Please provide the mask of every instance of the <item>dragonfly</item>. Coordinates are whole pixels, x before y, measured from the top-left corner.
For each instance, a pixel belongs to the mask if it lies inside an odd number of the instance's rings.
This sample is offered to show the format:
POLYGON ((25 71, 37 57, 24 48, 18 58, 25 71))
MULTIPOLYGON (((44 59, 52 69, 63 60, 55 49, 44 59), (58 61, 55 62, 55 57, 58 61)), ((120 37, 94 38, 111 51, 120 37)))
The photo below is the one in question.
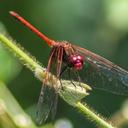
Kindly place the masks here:
MULTIPOLYGON (((50 52, 48 61, 47 70, 48 72, 52 72, 56 77, 60 79, 63 77, 70 80, 76 80, 76 78, 79 82, 83 82, 89 85, 94 89, 98 89, 121 95, 128 95, 128 72, 110 61, 84 48, 75 45, 70 43, 67 41, 55 41, 49 38, 38 30, 38 29, 33 26, 27 21, 22 17, 14 11, 10 11, 11 16, 12 16, 22 23, 43 40, 51 47, 51 52, 50 52)), ((53 119, 56 113, 58 94, 55 90, 54 88, 49 88, 44 82, 41 89, 41 91, 38 102, 37 111, 37 120, 38 124, 41 124, 47 121, 47 120, 49 116, 52 120, 53 119)))

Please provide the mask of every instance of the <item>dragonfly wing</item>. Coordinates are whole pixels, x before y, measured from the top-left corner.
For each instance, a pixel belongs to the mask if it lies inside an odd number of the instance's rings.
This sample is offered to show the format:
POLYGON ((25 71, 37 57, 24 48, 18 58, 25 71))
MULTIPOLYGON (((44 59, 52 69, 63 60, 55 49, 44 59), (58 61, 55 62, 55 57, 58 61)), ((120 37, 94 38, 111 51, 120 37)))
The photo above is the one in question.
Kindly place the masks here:
POLYGON ((51 120, 54 120, 57 110, 58 97, 58 94, 54 94, 54 102, 52 102, 51 117, 51 120))
POLYGON ((77 46, 72 45, 75 50, 75 51, 84 56, 85 61, 84 66, 82 70, 80 72, 80 76, 82 80, 94 88, 97 89, 105 90, 116 94, 127 95, 128 95, 128 72, 116 65, 104 58, 85 49, 77 46))
POLYGON ((37 119, 36 121, 38 125, 40 125, 44 123, 49 118, 47 117, 53 118, 54 118, 54 117, 56 113, 56 110, 55 112, 57 105, 57 100, 58 94, 56 93, 54 88, 52 87, 46 86, 48 85, 43 85, 41 89, 41 91, 38 102, 37 109, 37 119))

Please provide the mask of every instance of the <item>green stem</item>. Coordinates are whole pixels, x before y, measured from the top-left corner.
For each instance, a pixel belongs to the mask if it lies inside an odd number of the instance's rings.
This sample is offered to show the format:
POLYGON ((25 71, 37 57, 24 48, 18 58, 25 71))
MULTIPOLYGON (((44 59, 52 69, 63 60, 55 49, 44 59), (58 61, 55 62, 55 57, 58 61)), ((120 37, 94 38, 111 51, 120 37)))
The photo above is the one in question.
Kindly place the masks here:
POLYGON ((89 109, 87 105, 84 105, 80 102, 79 102, 75 104, 75 106, 78 110, 79 111, 87 118, 91 120, 91 121, 96 123, 98 127, 103 128, 115 128, 113 126, 100 117, 98 115, 100 114, 96 114, 91 110, 89 109))
POLYGON ((22 48, 20 48, 20 47, 16 45, 17 44, 12 41, 6 38, 4 35, 0 34, 0 39, 1 43, 11 51, 12 51, 12 53, 18 57, 24 65, 28 67, 31 71, 33 71, 38 67, 42 67, 39 65, 39 61, 38 63, 35 59, 34 61, 34 58, 31 57, 22 50, 22 48))
MULTIPOLYGON (((70 89, 65 89, 60 91, 60 96, 67 102, 74 107, 76 107, 83 115, 87 115, 87 117, 91 118, 89 119, 95 121, 96 125, 97 124, 102 128, 114 128, 104 120, 102 119, 97 115, 90 110, 85 106, 81 103, 77 101, 79 101, 85 96, 89 94, 85 92, 84 91, 84 96, 82 90, 80 89, 82 88, 78 88, 78 91, 74 86, 73 88, 75 89, 68 88, 70 89), (77 95, 81 95, 79 99, 78 96, 77 95), (82 92, 82 94, 80 93, 82 92), (76 96, 76 92, 77 94, 76 96), (75 101, 74 99, 75 97, 75 101)), ((33 70, 35 74, 38 79, 42 81, 45 77, 46 73, 44 68, 42 68, 40 64, 29 55, 27 54, 13 42, 5 37, 4 35, 0 34, 0 42, 6 47, 15 55, 22 61, 24 65, 28 67, 32 72, 33 70)), ((53 79, 49 79, 48 84, 55 85, 56 85, 55 82, 56 80, 52 78, 56 78, 55 77, 51 77, 52 75, 49 73, 47 74, 53 79)), ((69 83, 70 85, 71 83, 70 81, 66 81, 62 80, 62 83, 66 86, 64 87, 69 87, 69 83)), ((86 88, 84 89, 86 90, 90 90, 90 87, 87 85, 83 83, 81 83, 82 87, 86 88)), ((75 82, 78 83, 79 86, 79 82, 75 82)))

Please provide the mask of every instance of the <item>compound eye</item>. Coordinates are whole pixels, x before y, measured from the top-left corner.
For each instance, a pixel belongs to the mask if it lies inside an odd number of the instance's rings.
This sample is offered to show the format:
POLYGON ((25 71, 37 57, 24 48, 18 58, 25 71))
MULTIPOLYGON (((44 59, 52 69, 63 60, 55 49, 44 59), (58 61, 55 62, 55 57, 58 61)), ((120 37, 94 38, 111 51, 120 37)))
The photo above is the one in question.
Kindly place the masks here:
POLYGON ((75 70, 79 70, 82 69, 83 65, 83 57, 80 55, 71 55, 69 58, 69 65, 75 69, 75 70))

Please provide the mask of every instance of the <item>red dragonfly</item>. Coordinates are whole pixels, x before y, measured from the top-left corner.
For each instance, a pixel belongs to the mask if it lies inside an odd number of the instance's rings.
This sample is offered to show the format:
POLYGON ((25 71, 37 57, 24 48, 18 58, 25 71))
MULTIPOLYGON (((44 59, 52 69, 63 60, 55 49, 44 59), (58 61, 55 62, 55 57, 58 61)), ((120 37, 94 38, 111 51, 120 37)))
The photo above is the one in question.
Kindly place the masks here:
MULTIPOLYGON (((66 41, 55 41, 47 37, 39 31, 23 18, 15 12, 11 11, 10 10, 10 14, 26 26, 33 32, 46 42, 50 47, 52 47, 48 61, 47 71, 51 71, 54 74, 60 79, 64 77, 67 79, 76 80, 76 79, 80 81, 80 82, 84 82, 91 86, 94 89, 99 89, 111 92, 116 94, 127 95, 128 95, 128 72, 104 58, 88 50, 72 44, 66 41)), ((57 94, 53 88, 49 88, 48 86, 42 86, 42 87, 38 103, 37 117, 37 121, 39 125, 45 122, 48 118, 48 116, 52 118, 54 118, 56 112, 58 95, 57 94)))

